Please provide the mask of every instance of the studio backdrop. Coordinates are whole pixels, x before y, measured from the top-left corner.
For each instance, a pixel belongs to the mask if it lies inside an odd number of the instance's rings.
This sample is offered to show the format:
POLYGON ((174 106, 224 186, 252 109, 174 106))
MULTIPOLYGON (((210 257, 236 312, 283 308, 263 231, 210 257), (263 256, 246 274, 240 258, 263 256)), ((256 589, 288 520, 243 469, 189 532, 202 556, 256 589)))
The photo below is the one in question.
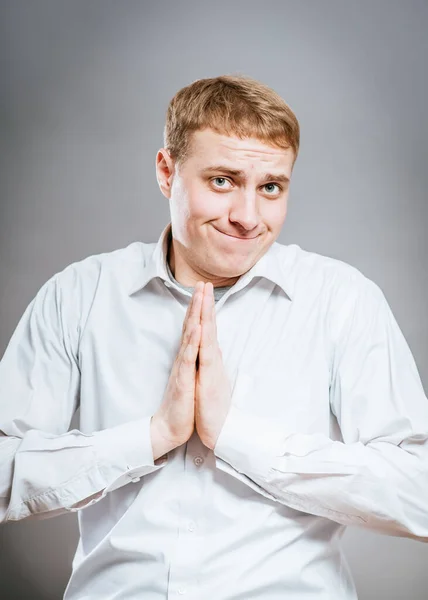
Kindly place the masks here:
MULTIPOLYGON (((48 277, 88 255, 111 251, 137 240, 155 242, 169 218, 168 202, 159 190, 155 175, 155 154, 161 146, 166 107, 177 90, 199 78, 241 73, 259 80, 276 90, 295 111, 301 126, 301 147, 291 183, 287 217, 278 242, 298 244, 307 250, 338 258, 355 266, 382 288, 412 351, 426 389, 428 378, 428 237, 426 233, 428 222, 428 122, 427 118, 428 4, 423 0, 301 1, 164 1, 1 0, 0 5, 0 202, 0 348, 3 352, 25 308, 48 277)), ((40 521, 9 523, 0 527, 0 597, 5 600, 60 600, 67 582, 78 537, 76 516, 67 516, 40 521)), ((347 529, 343 542, 361 600, 426 600, 428 592, 428 545, 410 539, 382 536, 355 527, 347 529)), ((78 412, 71 425, 78 428, 78 412)))

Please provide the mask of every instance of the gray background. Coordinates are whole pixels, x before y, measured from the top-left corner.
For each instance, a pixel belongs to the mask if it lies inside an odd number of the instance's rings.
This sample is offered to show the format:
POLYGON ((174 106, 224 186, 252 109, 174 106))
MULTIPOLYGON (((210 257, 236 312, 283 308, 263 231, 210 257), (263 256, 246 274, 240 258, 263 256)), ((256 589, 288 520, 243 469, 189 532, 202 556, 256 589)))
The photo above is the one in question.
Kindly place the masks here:
MULTIPOLYGON (((161 146, 166 105, 177 90, 195 79, 237 72, 259 79, 277 90, 296 112, 302 127, 301 150, 292 179, 288 215, 279 240, 352 263, 381 286, 411 348, 425 386, 428 379, 428 327, 427 304, 428 284, 427 123, 428 4, 421 1, 366 0, 357 2, 329 1, 198 2, 78 1, 0 1, 0 150, 0 337, 1 355, 27 304, 50 275, 89 255, 122 247, 135 240, 155 241, 169 218, 168 203, 158 189, 155 176, 155 153, 161 146)), ((10 524, 0 527, 0 599, 56 600, 62 597, 77 541, 75 514, 46 521, 10 524)), ((349 527, 343 541, 361 600, 426 600, 428 584, 428 545, 411 540, 384 536, 349 527)))

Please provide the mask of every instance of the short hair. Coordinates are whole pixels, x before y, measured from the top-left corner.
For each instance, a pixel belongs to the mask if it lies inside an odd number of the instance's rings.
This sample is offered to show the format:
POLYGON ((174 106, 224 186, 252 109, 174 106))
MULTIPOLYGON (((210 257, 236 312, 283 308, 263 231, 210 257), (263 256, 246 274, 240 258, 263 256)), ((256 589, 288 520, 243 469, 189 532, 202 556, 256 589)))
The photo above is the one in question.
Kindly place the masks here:
POLYGON ((235 135, 240 138, 253 137, 267 144, 283 149, 291 148, 294 153, 293 166, 298 154, 300 137, 299 123, 293 111, 278 93, 269 87, 256 80, 241 74, 234 74, 196 80, 189 85, 179 90, 171 100, 167 109, 164 131, 164 146, 177 164, 181 164, 188 158, 190 151, 192 132, 209 128, 223 135, 235 135))

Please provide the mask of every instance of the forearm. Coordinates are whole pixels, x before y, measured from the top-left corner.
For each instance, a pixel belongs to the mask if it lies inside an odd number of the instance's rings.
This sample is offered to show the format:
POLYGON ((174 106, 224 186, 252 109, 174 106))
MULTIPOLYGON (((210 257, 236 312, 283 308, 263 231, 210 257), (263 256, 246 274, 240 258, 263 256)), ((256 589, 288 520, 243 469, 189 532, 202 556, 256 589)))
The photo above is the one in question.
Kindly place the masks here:
POLYGON ((145 417, 140 420, 127 423, 88 435, 76 430, 60 435, 55 435, 37 430, 29 430, 22 438, 7 436, 0 437, 0 462, 2 466, 0 477, 0 523, 27 518, 45 518, 80 509, 100 500, 107 493, 158 469, 165 464, 166 458, 153 457, 151 441, 151 417, 145 417))
POLYGON ((357 525, 386 534, 412 538, 428 542, 428 440, 421 437, 403 444, 380 441, 364 444, 360 442, 348 444, 333 440, 322 434, 285 434, 281 427, 267 419, 262 421, 233 407, 218 440, 214 451, 217 457, 217 467, 229 473, 272 499, 298 510, 325 517, 346 525, 357 525))

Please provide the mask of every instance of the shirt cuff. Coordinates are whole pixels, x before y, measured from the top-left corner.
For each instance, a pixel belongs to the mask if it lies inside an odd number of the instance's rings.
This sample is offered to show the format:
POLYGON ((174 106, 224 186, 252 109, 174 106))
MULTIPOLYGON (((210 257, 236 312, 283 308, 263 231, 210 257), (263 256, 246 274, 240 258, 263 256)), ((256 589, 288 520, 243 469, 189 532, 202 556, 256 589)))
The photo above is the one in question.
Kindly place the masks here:
POLYGON ((168 459, 167 454, 154 461, 151 440, 151 423, 152 415, 136 420, 130 421, 111 428, 99 431, 94 433, 94 446, 100 468, 104 471, 107 483, 104 493, 114 490, 130 482, 138 482, 141 477, 157 470, 164 466, 168 459))

